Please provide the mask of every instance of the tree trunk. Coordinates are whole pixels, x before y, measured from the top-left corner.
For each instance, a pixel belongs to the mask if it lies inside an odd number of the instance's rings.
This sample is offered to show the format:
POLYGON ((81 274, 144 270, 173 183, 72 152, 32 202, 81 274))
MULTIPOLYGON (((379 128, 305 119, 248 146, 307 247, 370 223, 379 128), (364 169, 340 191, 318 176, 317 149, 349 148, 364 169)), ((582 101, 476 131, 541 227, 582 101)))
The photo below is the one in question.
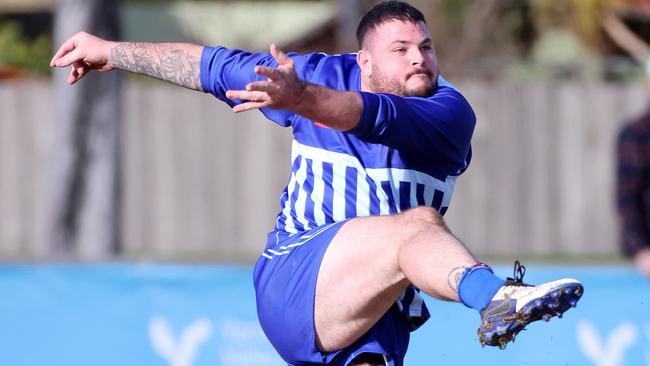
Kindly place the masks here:
POLYGON ((356 40, 356 28, 362 14, 360 0, 337 0, 338 19, 337 36, 337 48, 339 52, 356 52, 358 48, 356 40))
MULTIPOLYGON (((44 215, 35 254, 44 259, 56 258, 94 260, 107 259, 119 251, 119 194, 120 76, 118 72, 102 73, 92 72, 72 87, 66 82, 69 69, 57 69, 54 73, 54 122, 50 141, 44 193, 44 215)), ((83 30, 100 37, 114 40, 119 37, 119 0, 57 0, 54 39, 57 48, 72 34, 83 30)))

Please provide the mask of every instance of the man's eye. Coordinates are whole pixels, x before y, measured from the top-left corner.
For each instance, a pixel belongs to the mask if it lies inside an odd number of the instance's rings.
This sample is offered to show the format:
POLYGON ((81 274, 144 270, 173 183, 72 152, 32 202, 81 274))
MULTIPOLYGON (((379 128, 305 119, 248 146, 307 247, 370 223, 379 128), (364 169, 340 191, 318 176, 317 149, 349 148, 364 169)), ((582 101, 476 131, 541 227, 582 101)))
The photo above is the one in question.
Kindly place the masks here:
POLYGON ((406 49, 402 48, 397 48, 399 49, 395 49, 394 52, 399 53, 405 53, 406 51, 406 49))
POLYGON ((433 48, 430 46, 422 46, 421 49, 425 51, 429 51, 433 48))

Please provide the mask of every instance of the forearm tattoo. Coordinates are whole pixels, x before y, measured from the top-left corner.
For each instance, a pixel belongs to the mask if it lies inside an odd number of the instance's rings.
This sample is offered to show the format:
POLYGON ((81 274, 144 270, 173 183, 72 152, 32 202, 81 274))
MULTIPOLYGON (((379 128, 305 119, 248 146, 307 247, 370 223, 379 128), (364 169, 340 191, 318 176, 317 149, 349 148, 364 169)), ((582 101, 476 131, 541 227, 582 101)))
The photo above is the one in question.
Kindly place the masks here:
POLYGON ((148 43, 135 42, 131 43, 118 43, 115 47, 111 49, 110 64, 115 67, 150 76, 195 90, 201 90, 200 78, 199 74, 200 68, 200 60, 181 48, 171 45, 148 43))
POLYGON ((459 266, 451 270, 448 276, 448 285, 452 291, 456 292, 457 294, 458 290, 458 285, 460 281, 462 275, 467 268, 467 267, 463 266, 459 266))

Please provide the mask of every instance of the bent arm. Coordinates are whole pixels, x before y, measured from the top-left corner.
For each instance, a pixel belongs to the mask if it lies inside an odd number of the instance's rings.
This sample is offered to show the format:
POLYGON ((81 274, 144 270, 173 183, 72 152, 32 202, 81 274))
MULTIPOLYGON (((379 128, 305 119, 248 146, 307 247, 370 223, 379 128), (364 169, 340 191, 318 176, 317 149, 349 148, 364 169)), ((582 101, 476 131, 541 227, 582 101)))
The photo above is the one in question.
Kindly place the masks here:
MULTIPOLYGON (((300 64, 301 73, 304 73, 304 57, 290 57, 272 43, 268 57, 262 59, 255 57, 244 57, 247 62, 225 62, 247 68, 254 74, 244 73, 247 78, 240 78, 235 83, 223 81, 219 83, 225 90, 224 96, 231 101, 231 105, 236 113, 254 109, 262 109, 263 112, 269 108, 278 111, 287 111, 303 116, 328 127, 343 131, 351 129, 358 123, 362 108, 362 102, 359 93, 336 90, 311 83, 306 80, 301 79, 296 71, 296 63, 300 64)), ((218 68, 212 68, 218 70, 214 73, 220 75, 225 74, 218 68)), ((212 87, 208 81, 208 89, 217 89, 212 87)), ((226 60, 231 57, 221 57, 226 60)), ((285 126, 289 123, 280 123, 285 126)))
POLYGON ((300 100, 291 110, 296 113, 328 127, 341 131, 347 131, 351 130, 357 126, 361 118, 363 107, 363 100, 358 92, 340 91, 313 84, 305 84, 300 100))

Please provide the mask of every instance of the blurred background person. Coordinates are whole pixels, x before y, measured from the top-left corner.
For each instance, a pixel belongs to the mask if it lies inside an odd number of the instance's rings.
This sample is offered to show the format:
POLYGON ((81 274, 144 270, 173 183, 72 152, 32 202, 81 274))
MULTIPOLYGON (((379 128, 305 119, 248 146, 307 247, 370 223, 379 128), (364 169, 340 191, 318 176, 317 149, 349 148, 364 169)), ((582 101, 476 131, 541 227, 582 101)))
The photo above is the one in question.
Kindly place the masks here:
MULTIPOLYGON (((646 277, 650 278, 650 106, 642 114, 623 126, 620 131, 617 142, 617 178, 616 183, 617 205, 622 236, 621 241, 623 251, 626 256, 630 257, 638 268, 646 277)), ((650 89, 650 58, 647 64, 646 86, 650 89)))
MULTIPOLYGON (((650 170, 650 105, 647 105, 644 111, 633 119, 623 123, 618 133, 616 141, 616 179, 615 183, 617 212, 620 231, 620 242, 622 251, 626 257, 630 258, 642 274, 650 279, 650 182, 647 177, 650 170)), ((603 29, 615 44, 629 56, 645 67, 645 80, 646 94, 650 87, 650 47, 647 42, 648 36, 643 25, 649 19, 650 9, 647 2, 628 2, 629 8, 619 7, 618 15, 614 8, 603 14, 603 29), (632 22, 625 22, 621 15, 627 15, 628 20, 632 18, 632 22)))

